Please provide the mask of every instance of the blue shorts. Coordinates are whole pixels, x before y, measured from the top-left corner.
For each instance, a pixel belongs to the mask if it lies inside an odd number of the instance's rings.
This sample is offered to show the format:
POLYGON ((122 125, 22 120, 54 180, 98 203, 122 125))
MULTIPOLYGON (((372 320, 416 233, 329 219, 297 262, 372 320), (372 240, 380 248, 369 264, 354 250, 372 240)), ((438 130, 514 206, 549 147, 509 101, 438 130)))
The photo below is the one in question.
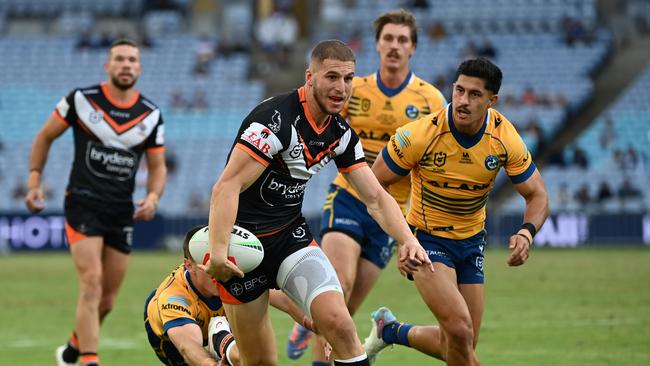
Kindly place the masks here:
POLYGON ((365 204, 341 187, 331 184, 323 209, 323 213, 321 221, 321 236, 328 232, 335 231, 341 232, 351 237, 361 245, 361 257, 370 261, 382 269, 386 267, 391 258, 393 251, 394 241, 390 236, 386 234, 370 215, 365 204))
POLYGON ((432 262, 440 262, 456 270, 458 284, 484 284, 484 256, 483 251, 486 244, 486 231, 483 230, 471 237, 466 239, 458 240, 449 239, 435 236, 416 230, 416 237, 427 253, 432 262))

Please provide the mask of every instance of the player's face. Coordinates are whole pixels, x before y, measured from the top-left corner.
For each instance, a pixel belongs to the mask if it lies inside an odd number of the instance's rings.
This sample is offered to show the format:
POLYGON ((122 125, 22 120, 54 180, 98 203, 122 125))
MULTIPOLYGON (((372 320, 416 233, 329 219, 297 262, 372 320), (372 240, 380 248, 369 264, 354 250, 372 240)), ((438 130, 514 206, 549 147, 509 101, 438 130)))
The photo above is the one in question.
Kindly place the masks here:
POLYGON ((387 68, 394 71, 409 67, 409 61, 416 48, 411 39, 411 32, 409 27, 405 25, 388 23, 384 26, 380 34, 379 39, 376 43, 376 49, 379 55, 382 68, 387 68))
POLYGON ((212 296, 217 296, 218 292, 216 284, 214 279, 204 270, 194 263, 191 269, 195 274, 196 281, 195 286, 201 291, 203 295, 212 296))
POLYGON ((134 86, 141 72, 141 68, 139 50, 136 48, 129 45, 121 45, 119 46, 113 47, 109 54, 108 59, 105 65, 105 70, 109 77, 111 83, 118 88, 122 90, 126 90, 134 86))
POLYGON ((350 95, 355 68, 355 63, 351 61, 343 61, 332 59, 326 59, 319 65, 313 65, 314 70, 307 72, 307 80, 312 87, 315 99, 321 111, 330 115, 339 113, 350 95))
POLYGON ((452 101, 454 124, 461 133, 475 134, 481 127, 487 111, 498 99, 498 96, 485 88, 485 82, 480 78, 463 75, 459 75, 458 80, 454 83, 452 101))

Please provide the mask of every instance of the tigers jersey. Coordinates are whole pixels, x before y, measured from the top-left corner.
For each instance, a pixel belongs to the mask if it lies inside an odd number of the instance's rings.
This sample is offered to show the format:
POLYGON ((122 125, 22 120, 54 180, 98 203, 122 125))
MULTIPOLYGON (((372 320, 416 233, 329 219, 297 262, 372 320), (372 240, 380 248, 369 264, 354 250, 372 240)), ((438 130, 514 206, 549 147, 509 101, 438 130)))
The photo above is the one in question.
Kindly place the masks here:
MULTIPOLYGON (((342 112, 361 140, 366 160, 370 164, 374 163, 375 159, 397 128, 422 116, 443 108, 446 103, 445 98, 438 89, 410 72, 402 85, 394 89, 390 89, 382 83, 378 72, 364 77, 355 77, 352 86, 351 98, 342 112)), ((410 180, 406 178, 390 187, 390 191, 405 214, 410 191, 410 180)), ((332 183, 347 190, 358 199, 359 196, 340 173, 332 183)))
POLYGON ((134 188, 136 174, 142 154, 145 150, 163 150, 164 138, 163 120, 159 108, 138 92, 129 104, 121 104, 113 100, 108 92, 106 83, 90 87, 74 90, 57 104, 54 114, 62 123, 73 128, 75 154, 67 190, 73 193, 81 193, 106 202, 131 202, 134 188))
POLYGON ((412 193, 407 221, 418 229, 433 235, 457 240, 470 237, 483 229, 486 215, 485 207, 489 192, 494 184, 499 168, 503 166, 514 184, 526 181, 534 172, 536 167, 527 148, 513 126, 504 116, 494 109, 488 109, 483 127, 475 136, 461 135, 454 126, 452 118, 452 107, 444 109, 399 128, 381 154, 387 165, 394 173, 404 176, 411 172, 412 193))
POLYGON ((162 341, 169 340, 167 332, 171 328, 191 323, 197 324, 201 329, 205 345, 207 339, 209 322, 212 317, 225 315, 221 300, 218 296, 207 298, 203 297, 194 286, 190 278, 189 272, 181 265, 172 272, 160 285, 151 298, 146 307, 147 319, 152 330, 162 341))
POLYGON ((301 209, 307 181, 333 159, 339 171, 347 172, 365 165, 363 151, 358 137, 340 115, 331 115, 323 128, 318 128, 308 110, 304 87, 289 93, 268 99, 256 107, 245 119, 240 128, 234 147, 243 150, 267 168, 251 186, 241 193, 236 222, 256 234, 274 231, 285 227, 301 217, 301 209))

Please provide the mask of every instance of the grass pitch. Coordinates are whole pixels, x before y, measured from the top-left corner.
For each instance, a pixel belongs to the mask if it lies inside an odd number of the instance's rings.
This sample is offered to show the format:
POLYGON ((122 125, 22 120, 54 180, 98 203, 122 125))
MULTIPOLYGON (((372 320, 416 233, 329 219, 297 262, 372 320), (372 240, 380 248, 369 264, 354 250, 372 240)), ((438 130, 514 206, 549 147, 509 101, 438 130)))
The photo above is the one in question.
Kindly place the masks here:
MULTIPOLYGON (((650 365, 650 248, 617 248, 546 249, 533 251, 530 262, 520 268, 508 268, 505 263, 507 252, 503 250, 488 250, 486 257, 486 309, 477 353, 484 365, 641 365, 650 365)), ((53 365, 53 350, 65 341, 72 328, 77 289, 76 280, 71 260, 67 253, 44 253, 40 254, 14 254, 0 258, 0 273, 2 293, 0 316, 0 365, 53 365)), ((152 289, 181 261, 181 255, 163 252, 136 252, 132 256, 128 274, 113 312, 102 329, 100 351, 102 365, 159 365, 157 359, 148 346, 142 324, 143 302, 152 289)), ((421 324, 433 324, 435 320, 420 299, 412 283, 399 276, 392 262, 355 318, 360 336, 364 339, 370 328, 369 313, 380 305, 389 306, 400 320, 421 324)), ((433 360, 405 347, 384 350, 376 365, 443 365, 440 361, 433 360)), ((311 365, 308 354, 298 361, 289 361, 285 355, 285 341, 292 322, 287 315, 273 310, 280 365, 311 365)))

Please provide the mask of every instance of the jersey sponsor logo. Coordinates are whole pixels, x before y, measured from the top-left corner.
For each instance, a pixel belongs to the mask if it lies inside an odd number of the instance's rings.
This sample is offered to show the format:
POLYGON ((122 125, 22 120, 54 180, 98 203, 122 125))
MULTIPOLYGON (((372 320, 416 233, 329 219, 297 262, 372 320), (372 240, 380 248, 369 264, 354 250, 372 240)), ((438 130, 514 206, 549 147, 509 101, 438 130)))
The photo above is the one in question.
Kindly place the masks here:
POLYGON ((353 226, 360 226, 359 222, 353 219, 349 218, 335 218, 334 221, 335 224, 353 226))
POLYGON ((490 155, 486 157, 485 162, 485 167, 490 171, 497 169, 499 166, 499 160, 497 156, 493 155, 490 155))
POLYGON ((310 146, 316 146, 323 147, 325 143, 324 141, 320 141, 312 140, 307 144, 310 146))
POLYGON ((281 175, 275 172, 271 172, 264 180, 261 191, 262 198, 269 206, 293 206, 301 204, 305 190, 307 181, 303 181, 281 175))
POLYGON ((64 118, 66 118, 69 110, 70 106, 65 97, 63 97, 56 106, 56 109, 60 115, 64 118))
POLYGON ((417 118, 417 117, 419 114, 419 110, 416 106, 412 105, 408 105, 405 110, 405 113, 408 118, 413 119, 417 118))
POLYGON ((473 184, 459 183, 461 184, 450 182, 444 182, 438 181, 431 180, 427 181, 430 185, 434 187, 454 189, 470 191, 478 191, 487 189, 490 187, 490 183, 478 184, 473 184))
POLYGON ((266 275, 261 275, 259 276, 243 282, 243 289, 247 292, 251 291, 259 287, 264 286, 268 283, 268 279, 266 275))
POLYGON ((381 124, 388 125, 392 125, 398 122, 394 115, 388 114, 380 114, 377 118, 377 119, 381 124))
POLYGON ((274 133, 276 133, 280 130, 281 124, 281 114, 278 110, 274 110, 274 113, 268 126, 274 133))
POLYGON ((497 126, 498 128, 501 123, 502 123, 502 119, 499 117, 497 117, 495 123, 495 129, 497 126))
POLYGON ((109 115, 120 118, 130 118, 130 113, 127 112, 112 110, 113 109, 109 110, 109 115))
POLYGON ((411 144, 409 136, 411 132, 409 131, 411 130, 404 130, 399 132, 395 135, 401 147, 404 148, 409 147, 411 144))
POLYGON ((435 166, 440 167, 444 166, 446 162, 446 160, 447 154, 444 152, 435 152, 433 161, 435 166))
POLYGON ((169 297, 167 301, 170 303, 176 303, 180 304, 185 307, 189 307, 189 305, 187 299, 182 295, 177 295, 169 297))
POLYGON ((130 151, 96 144, 88 142, 86 154, 86 164, 89 170, 95 175, 102 178, 115 179, 121 181, 127 180, 133 177, 137 168, 138 159, 136 154, 130 151))
POLYGON ((400 146, 398 146, 397 138, 395 138, 390 140, 391 146, 396 155, 401 159, 405 158, 404 157, 404 154, 401 149, 400 146))
POLYGON ((237 296, 241 295, 244 291, 244 287, 240 284, 239 283, 235 283, 230 286, 230 291, 233 295, 237 296))
POLYGON ((369 99, 365 98, 364 97, 361 101, 361 110, 364 112, 368 112, 371 106, 371 102, 369 99))
POLYGON ((181 311, 189 315, 191 315, 190 310, 180 305, 175 304, 171 304, 167 303, 168 304, 163 304, 161 307, 162 310, 172 310, 181 311))
POLYGON ((270 146, 266 141, 269 135, 270 130, 263 128, 260 132, 252 130, 249 128, 242 134, 241 138, 249 143, 255 147, 261 152, 265 154, 268 154, 270 150, 270 146), (264 137, 265 134, 267 137, 264 137))
POLYGON ((392 104, 390 100, 386 100, 384 105, 383 110, 385 110, 392 111, 393 109, 392 104))

